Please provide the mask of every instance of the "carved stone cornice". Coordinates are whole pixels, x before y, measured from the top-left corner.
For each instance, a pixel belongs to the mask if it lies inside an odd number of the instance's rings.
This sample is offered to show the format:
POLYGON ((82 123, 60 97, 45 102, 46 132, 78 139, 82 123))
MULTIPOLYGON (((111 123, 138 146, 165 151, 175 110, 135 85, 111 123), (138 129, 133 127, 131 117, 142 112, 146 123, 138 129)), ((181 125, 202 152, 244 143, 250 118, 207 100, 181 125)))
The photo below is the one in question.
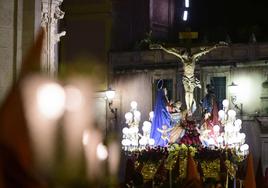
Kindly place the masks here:
MULTIPOLYGON (((198 63, 202 62, 203 65, 207 63, 212 64, 210 63, 215 63, 215 64, 219 63, 222 65, 227 64, 231 62, 247 62, 258 60, 268 60, 268 43, 256 43, 252 44, 234 44, 227 48, 223 48, 215 50, 201 58, 198 63)), ((158 64, 165 63, 177 63, 178 59, 174 56, 166 53, 160 50, 147 50, 149 51, 116 52, 112 52, 110 58, 111 56, 111 62, 110 62, 113 67, 132 66, 139 66, 143 65, 147 66, 150 65, 154 66, 158 64)), ((193 53, 198 48, 192 48, 193 53)))

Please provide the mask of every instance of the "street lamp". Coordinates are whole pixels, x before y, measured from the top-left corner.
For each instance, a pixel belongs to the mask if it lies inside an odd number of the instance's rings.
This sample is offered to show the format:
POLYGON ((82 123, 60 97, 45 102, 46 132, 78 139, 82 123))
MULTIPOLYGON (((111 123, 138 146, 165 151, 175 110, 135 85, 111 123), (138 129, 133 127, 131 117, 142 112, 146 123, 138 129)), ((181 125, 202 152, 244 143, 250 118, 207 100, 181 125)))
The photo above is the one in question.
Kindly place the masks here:
POLYGON ((239 86, 233 82, 228 86, 228 87, 231 97, 231 101, 235 108, 239 110, 240 112, 241 117, 243 113, 243 105, 244 104, 240 103, 240 107, 238 106, 239 104, 237 101, 237 95, 239 88, 239 86))
MULTIPOLYGON (((110 111, 113 115, 113 117, 111 119, 109 118, 110 119, 110 123, 112 123, 112 125, 108 126, 110 127, 112 131, 116 131, 117 127, 116 124, 117 126, 117 108, 113 107, 113 101, 115 97, 115 90, 114 90, 109 87, 105 92, 106 99, 108 103, 108 107, 110 111)), ((106 136, 108 132, 108 127, 107 122, 106 121, 106 136)))
POLYGON ((109 89, 105 91, 106 98, 108 101, 108 106, 111 112, 112 114, 113 112, 115 119, 117 116, 117 108, 112 108, 113 100, 115 96, 115 90, 112 90, 110 87, 109 89))
POLYGON ((237 94, 238 90, 238 85, 233 82, 228 86, 228 87, 230 94, 233 95, 237 94))

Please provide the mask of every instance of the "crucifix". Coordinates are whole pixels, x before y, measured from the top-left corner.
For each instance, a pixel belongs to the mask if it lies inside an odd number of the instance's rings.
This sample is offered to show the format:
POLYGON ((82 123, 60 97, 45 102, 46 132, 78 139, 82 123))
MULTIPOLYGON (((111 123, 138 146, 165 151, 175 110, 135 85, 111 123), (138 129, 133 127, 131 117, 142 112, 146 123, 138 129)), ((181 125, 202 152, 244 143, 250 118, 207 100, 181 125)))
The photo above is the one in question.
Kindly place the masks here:
POLYGON ((201 88, 201 85, 199 80, 194 76, 195 66, 196 62, 203 56, 215 49, 228 46, 228 44, 224 42, 219 42, 219 43, 211 47, 200 47, 199 51, 193 54, 191 54, 191 50, 179 50, 175 48, 166 48, 159 44, 152 44, 148 47, 151 49, 160 49, 164 51, 177 57, 179 60, 183 65, 183 80, 182 80, 185 92, 185 99, 188 115, 193 114, 192 107, 195 102, 193 95, 194 89, 197 87, 201 88))

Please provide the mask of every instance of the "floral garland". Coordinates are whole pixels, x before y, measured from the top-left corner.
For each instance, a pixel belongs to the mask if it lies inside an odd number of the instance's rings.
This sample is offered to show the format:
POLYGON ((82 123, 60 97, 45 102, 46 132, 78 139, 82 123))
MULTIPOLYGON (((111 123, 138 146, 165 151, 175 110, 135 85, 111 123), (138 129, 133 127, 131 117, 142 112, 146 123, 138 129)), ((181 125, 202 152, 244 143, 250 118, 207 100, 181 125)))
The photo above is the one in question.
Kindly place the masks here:
POLYGON ((144 163, 149 162, 155 164, 159 163, 160 160, 164 158, 168 155, 168 148, 164 147, 156 146, 158 147, 146 147, 144 150, 140 151, 136 151, 135 154, 137 158, 137 161, 141 162, 139 163, 144 163))
POLYGON ((168 171, 172 172, 175 170, 179 176, 180 179, 184 179, 186 175, 186 171, 187 159, 189 153, 198 164, 198 169, 201 176, 204 181, 208 178, 213 178, 219 180, 223 177, 226 179, 227 174, 232 178, 242 175, 236 173, 239 169, 244 163, 244 157, 237 155, 234 149, 226 148, 214 148, 216 149, 205 148, 201 146, 188 146, 184 144, 175 144, 177 143, 169 145, 168 147, 160 147, 160 146, 151 148, 147 147, 143 150, 134 152, 131 155, 136 162, 136 169, 140 170, 145 180, 152 179, 165 180, 168 171))

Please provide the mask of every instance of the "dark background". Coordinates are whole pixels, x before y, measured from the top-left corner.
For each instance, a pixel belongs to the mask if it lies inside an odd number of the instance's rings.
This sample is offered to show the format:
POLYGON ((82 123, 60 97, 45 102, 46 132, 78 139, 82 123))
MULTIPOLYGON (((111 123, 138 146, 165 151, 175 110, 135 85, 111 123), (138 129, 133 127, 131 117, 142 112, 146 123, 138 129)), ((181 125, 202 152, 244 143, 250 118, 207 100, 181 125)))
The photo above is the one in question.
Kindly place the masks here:
POLYGON ((267 4, 265 1, 255 0, 210 0, 190 0, 190 5, 188 21, 184 22, 182 19, 182 13, 184 9, 184 1, 176 1, 177 5, 176 13, 175 26, 178 31, 183 30, 187 30, 188 27, 193 31, 198 31, 200 34, 199 40, 206 35, 210 41, 214 41, 221 40, 225 39, 227 34, 228 34, 233 42, 246 42, 249 40, 249 36, 253 33, 255 34, 256 38, 259 42, 268 40, 267 4))
POLYGON ((61 29, 67 31, 66 37, 62 37, 60 53, 61 62, 71 62, 82 58, 86 59, 97 58, 101 62, 108 62, 107 54, 111 52, 141 50, 148 50, 148 32, 153 31, 149 42, 160 42, 172 46, 190 46, 211 45, 223 41, 234 43, 243 43, 247 44, 252 41, 252 34, 254 34, 257 43, 268 42, 268 16, 266 16, 268 11, 267 0, 201 0, 190 0, 189 18, 186 22, 182 20, 183 11, 185 10, 184 4, 184 0, 64 0, 62 8, 65 13, 64 19, 60 21, 61 29), (188 41, 179 39, 179 32, 190 31, 198 32, 198 38, 189 40, 188 41))

